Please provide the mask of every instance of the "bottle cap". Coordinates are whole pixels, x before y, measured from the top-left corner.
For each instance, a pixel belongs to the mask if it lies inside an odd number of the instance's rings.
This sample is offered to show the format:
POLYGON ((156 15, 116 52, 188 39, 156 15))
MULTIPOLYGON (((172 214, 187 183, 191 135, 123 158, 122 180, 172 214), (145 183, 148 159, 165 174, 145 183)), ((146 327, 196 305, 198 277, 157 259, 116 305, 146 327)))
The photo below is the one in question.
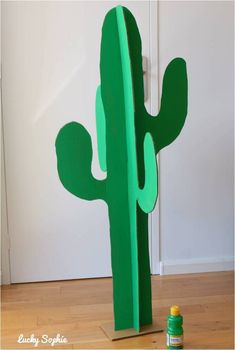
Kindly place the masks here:
POLYGON ((170 313, 172 316, 176 316, 180 315, 180 310, 179 306, 175 305, 173 305, 170 309, 170 313))

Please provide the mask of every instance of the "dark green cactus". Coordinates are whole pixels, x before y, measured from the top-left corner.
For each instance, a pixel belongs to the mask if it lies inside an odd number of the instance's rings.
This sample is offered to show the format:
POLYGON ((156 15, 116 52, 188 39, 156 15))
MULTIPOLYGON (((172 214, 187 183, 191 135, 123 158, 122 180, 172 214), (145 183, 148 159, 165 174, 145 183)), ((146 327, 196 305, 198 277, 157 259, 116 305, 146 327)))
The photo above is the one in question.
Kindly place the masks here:
POLYGON ((152 323, 151 291, 150 270, 148 246, 148 213, 153 210, 157 197, 157 175, 156 154, 175 139, 183 127, 187 113, 187 77, 185 60, 177 58, 170 62, 165 72, 163 83, 160 113, 155 117, 148 114, 144 105, 143 77, 142 66, 141 43, 139 32, 134 18, 127 8, 119 6, 109 11, 105 18, 102 30, 100 65, 101 86, 97 88, 96 103, 97 131, 99 160, 101 168, 108 173, 105 180, 96 180, 91 174, 92 149, 90 136, 83 126, 75 122, 67 124, 60 130, 56 142, 56 148, 58 163, 58 171, 61 181, 67 190, 78 197, 89 200, 102 199, 107 203, 109 211, 111 250, 111 259, 112 263, 115 330, 134 328, 139 331, 141 326, 152 323))

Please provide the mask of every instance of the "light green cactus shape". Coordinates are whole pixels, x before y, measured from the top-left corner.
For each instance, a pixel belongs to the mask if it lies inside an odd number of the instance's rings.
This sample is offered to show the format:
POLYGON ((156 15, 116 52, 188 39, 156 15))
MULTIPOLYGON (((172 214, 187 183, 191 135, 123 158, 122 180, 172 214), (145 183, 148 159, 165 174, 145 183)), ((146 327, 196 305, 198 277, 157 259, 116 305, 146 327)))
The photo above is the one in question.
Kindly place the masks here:
POLYGON ((56 144, 59 177, 65 188, 76 196, 88 200, 102 199, 108 204, 110 227, 111 255, 113 278, 114 311, 115 330, 134 328, 139 331, 141 326, 152 323, 151 287, 148 242, 148 215, 154 208, 158 194, 156 154, 164 147, 170 144, 179 134, 184 124, 187 113, 187 77, 185 60, 177 58, 170 62, 164 74, 160 111, 156 117, 149 115, 144 106, 143 75, 142 68, 141 41, 136 22, 133 16, 127 8, 119 6, 109 11, 105 18, 102 30, 100 65, 101 83, 97 90, 96 99, 96 115, 99 159, 101 168, 107 174, 105 180, 98 180, 93 177, 91 170, 92 152, 91 137, 84 127, 76 122, 72 122, 64 126, 60 131, 57 137, 56 144))

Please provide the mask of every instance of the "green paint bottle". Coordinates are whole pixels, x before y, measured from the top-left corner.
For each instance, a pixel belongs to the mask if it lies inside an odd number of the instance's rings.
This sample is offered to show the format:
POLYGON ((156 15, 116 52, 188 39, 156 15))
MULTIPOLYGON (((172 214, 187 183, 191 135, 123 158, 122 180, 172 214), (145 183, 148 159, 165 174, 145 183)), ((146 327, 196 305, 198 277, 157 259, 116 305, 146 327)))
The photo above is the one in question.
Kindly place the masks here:
POLYGON ((180 314, 180 310, 179 306, 175 305, 173 305, 170 310, 170 315, 168 315, 167 320, 167 348, 170 349, 183 349, 183 326, 182 328, 183 322, 183 318, 180 314))

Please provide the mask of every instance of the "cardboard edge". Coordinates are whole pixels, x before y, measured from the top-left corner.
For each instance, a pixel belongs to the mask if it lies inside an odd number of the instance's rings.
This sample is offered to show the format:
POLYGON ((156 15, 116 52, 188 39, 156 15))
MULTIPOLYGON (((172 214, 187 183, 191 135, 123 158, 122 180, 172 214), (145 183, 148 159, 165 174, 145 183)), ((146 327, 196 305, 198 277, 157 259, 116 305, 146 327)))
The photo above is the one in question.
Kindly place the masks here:
POLYGON ((161 332, 163 331, 163 328, 156 323, 155 323, 141 327, 140 333, 133 328, 129 328, 129 329, 115 331, 114 329, 114 325, 113 321, 108 323, 102 324, 100 327, 104 333, 109 339, 109 340, 113 341, 134 337, 141 336, 154 333, 161 332))

